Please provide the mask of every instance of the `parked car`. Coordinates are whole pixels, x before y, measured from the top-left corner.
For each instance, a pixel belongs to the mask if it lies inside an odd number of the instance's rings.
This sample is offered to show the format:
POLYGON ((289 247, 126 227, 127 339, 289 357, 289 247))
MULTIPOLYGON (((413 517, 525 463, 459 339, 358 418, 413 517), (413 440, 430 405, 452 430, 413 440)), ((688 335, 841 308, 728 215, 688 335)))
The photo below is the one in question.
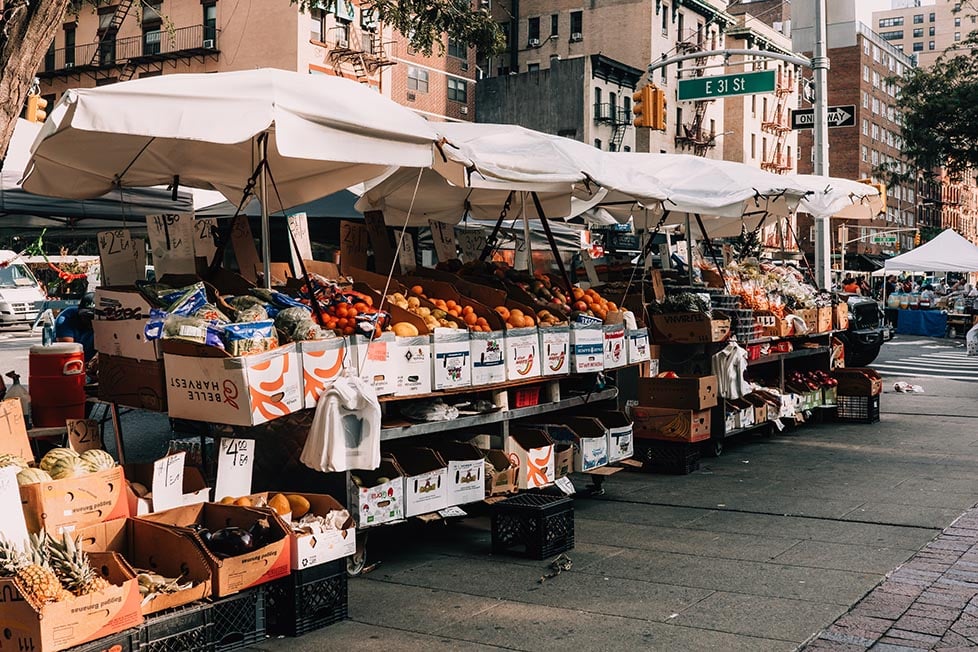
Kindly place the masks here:
POLYGON ((878 357, 882 344, 893 337, 893 328, 885 322, 882 306, 877 300, 867 296, 844 294, 847 300, 849 319, 848 329, 835 335, 845 346, 845 362, 847 366, 858 367, 868 366, 878 357))
POLYGON ((45 292, 20 255, 10 250, 0 250, 0 325, 34 324, 46 300, 45 292))

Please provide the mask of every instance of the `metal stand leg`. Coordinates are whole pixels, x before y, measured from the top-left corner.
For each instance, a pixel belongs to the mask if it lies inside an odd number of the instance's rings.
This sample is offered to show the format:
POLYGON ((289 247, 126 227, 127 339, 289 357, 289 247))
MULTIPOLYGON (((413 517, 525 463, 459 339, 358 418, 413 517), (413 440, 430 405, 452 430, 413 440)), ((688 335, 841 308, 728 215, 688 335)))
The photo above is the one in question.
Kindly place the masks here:
POLYGON ((353 556, 347 558, 347 573, 351 576, 356 576, 368 573, 377 568, 382 563, 378 561, 368 565, 366 562, 366 548, 369 531, 358 530, 356 534, 357 539, 356 546, 356 551, 353 556))
POLYGON ((118 460, 120 465, 125 464, 125 460, 123 438, 121 427, 121 422, 119 415, 118 407, 116 403, 108 403, 115 436, 118 460))

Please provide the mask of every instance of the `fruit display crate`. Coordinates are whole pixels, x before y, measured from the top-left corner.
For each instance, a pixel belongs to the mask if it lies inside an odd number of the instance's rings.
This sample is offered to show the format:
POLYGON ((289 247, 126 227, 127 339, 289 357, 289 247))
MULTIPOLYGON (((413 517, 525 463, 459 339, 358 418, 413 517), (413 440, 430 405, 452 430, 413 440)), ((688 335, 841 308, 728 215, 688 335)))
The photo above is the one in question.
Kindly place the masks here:
POLYGON ((880 394, 870 396, 851 396, 839 395, 836 399, 836 421, 845 422, 866 423, 870 424, 880 421, 880 394))
POLYGON ((140 629, 130 629, 122 632, 98 639, 94 641, 67 649, 65 652, 139 652, 140 648, 140 629))
POLYGON ((193 603, 185 606, 160 612, 146 617, 140 632, 140 652, 179 652, 190 650, 197 652, 208 652, 214 650, 212 611, 212 605, 207 603, 193 603))
POLYGON ((696 444, 649 440, 644 440, 636 443, 636 459, 643 461, 643 471, 676 475, 686 475, 699 469, 700 463, 700 447, 696 444))
POLYGON ((333 624, 348 618, 348 596, 346 562, 344 558, 301 570, 293 570, 289 576, 267 585, 267 630, 270 635, 298 636, 333 624))
POLYGON ((265 586, 261 585, 224 598, 216 599, 211 605, 212 632, 215 652, 221 652, 242 648, 263 640, 266 636, 265 586))
POLYGON ((574 516, 572 500, 566 497, 536 493, 524 493, 491 505, 491 533, 493 553, 513 553, 515 548, 522 548, 525 556, 536 559, 545 559, 574 548, 574 516))

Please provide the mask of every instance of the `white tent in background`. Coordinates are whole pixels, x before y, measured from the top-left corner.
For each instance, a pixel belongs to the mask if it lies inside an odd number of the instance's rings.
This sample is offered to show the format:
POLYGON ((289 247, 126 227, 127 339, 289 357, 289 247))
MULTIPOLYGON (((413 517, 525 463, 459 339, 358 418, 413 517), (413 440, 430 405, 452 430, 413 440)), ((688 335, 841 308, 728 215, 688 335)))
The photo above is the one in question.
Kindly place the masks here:
POLYGON ((883 273, 900 272, 978 272, 978 247, 952 229, 947 229, 930 241, 905 253, 886 260, 883 273))

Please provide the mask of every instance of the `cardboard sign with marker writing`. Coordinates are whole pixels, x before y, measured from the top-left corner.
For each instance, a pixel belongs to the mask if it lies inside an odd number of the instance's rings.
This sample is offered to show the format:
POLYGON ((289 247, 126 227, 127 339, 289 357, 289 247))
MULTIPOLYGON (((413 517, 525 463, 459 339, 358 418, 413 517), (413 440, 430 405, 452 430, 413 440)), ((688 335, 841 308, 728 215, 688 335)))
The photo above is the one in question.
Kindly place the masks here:
POLYGON ((389 270, 393 262, 394 256, 394 249, 391 243, 382 211, 366 211, 364 215, 364 223, 369 235, 371 246, 374 252, 375 264, 377 270, 389 270))
POLYGON ((227 496, 236 498, 251 494, 252 476, 254 460, 255 439, 221 438, 219 452, 217 476, 214 499, 218 501, 227 496))
POLYGON ((403 237, 399 237, 398 259, 401 271, 406 274, 414 271, 417 266, 413 239, 410 233, 404 233, 403 237))
POLYGON ((98 421, 91 419, 69 419, 66 423, 70 448, 79 453, 92 449, 103 449, 103 444, 101 430, 98 421))
POLYGON ((362 224, 349 221, 340 221, 340 266, 342 271, 352 268, 367 269, 368 234, 366 227, 362 224))
POLYGON ((194 244, 195 234, 192 214, 160 214, 146 217, 147 229, 156 275, 160 277, 170 274, 193 274, 197 271, 194 259, 194 244))
POLYGON ((7 453, 16 455, 28 461, 33 460, 34 456, 30 446, 20 399, 15 398, 0 401, 0 453, 7 453))
POLYGON ((455 234, 453 225, 433 220, 428 221, 433 240, 435 252, 439 262, 443 262, 457 258, 455 234))
POLYGON ((19 547, 29 539, 21 500, 21 496, 17 480, 18 467, 14 465, 0 468, 0 533, 9 541, 19 547))
POLYGON ((464 262, 470 262, 478 259, 482 252, 486 244, 487 235, 485 229, 481 228, 475 229, 468 229, 460 231, 457 235, 462 258, 464 262))
POLYGON ((184 500, 183 493, 185 458, 186 452, 180 452, 155 461, 152 485, 154 511, 162 511, 183 505, 184 500))
POLYGON ((217 227, 217 218, 208 218, 206 219, 198 219, 193 222, 194 232, 194 255, 198 258, 204 258, 208 264, 212 260, 217 248, 214 236, 214 231, 217 227))
POLYGON ((117 229, 98 233, 97 238, 101 271, 101 281, 103 286, 118 286, 131 285, 143 276, 139 273, 142 268, 137 267, 138 262, 137 249, 128 229, 117 229))
POLYGON ((231 229, 231 242, 233 251, 238 264, 239 273, 248 280, 254 283, 258 278, 257 270, 262 262, 258 253, 247 216, 242 214, 236 217, 231 229))
POLYGON ((301 272, 301 260, 313 259, 307 218, 307 214, 303 212, 287 216, 287 223, 291 234, 290 243, 290 250, 293 272, 298 276, 301 272), (298 254, 296 250, 298 247, 298 254))

